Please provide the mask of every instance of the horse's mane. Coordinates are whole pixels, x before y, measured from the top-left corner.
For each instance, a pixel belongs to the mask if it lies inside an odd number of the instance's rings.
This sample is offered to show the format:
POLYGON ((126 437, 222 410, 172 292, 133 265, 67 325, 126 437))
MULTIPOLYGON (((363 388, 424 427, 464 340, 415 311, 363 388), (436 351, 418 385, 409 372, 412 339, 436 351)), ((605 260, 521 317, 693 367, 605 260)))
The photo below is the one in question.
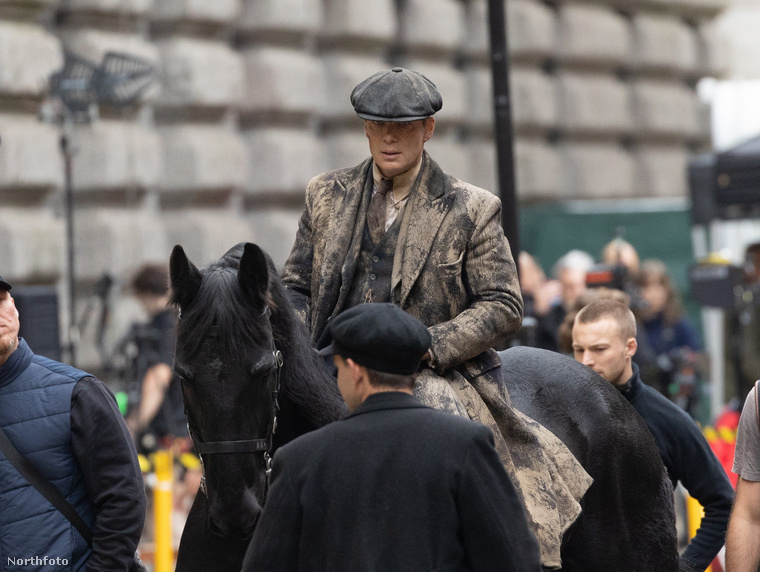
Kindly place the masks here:
MULTIPOLYGON (((306 327, 298 316, 280 280, 273 260, 265 253, 268 270, 268 290, 263 301, 271 311, 271 323, 275 344, 284 356, 281 392, 282 398, 290 402, 315 426, 321 426, 343 416, 345 405, 338 392, 334 379, 327 373, 324 363, 314 350, 306 327)), ((237 272, 244 247, 242 243, 229 251, 219 260, 202 271, 203 279, 190 307, 181 307, 182 327, 177 341, 191 354, 199 350, 207 332, 214 330, 218 340, 230 355, 243 355, 258 345, 266 334, 264 308, 255 308, 238 285, 237 272)), ((172 303, 178 305, 178 299, 173 295, 172 303)))
POLYGON ((271 297, 272 320, 275 343, 284 355, 283 375, 289 382, 283 385, 283 396, 305 413, 309 420, 317 426, 322 426, 343 416, 346 410, 343 400, 338 392, 335 380, 327 371, 323 360, 315 351, 307 328, 298 315, 281 281, 271 258, 266 255, 269 271, 269 293, 271 297))
MULTIPOLYGON (((253 307, 238 286, 236 268, 223 259, 208 266, 203 272, 203 279, 191 305, 180 307, 180 318, 182 325, 178 333, 178 341, 189 355, 199 351, 207 332, 213 331, 224 349, 232 355, 242 355, 248 352, 266 333, 261 316, 262 310, 253 307)), ((178 300, 173 296, 171 303, 178 306, 178 300)))

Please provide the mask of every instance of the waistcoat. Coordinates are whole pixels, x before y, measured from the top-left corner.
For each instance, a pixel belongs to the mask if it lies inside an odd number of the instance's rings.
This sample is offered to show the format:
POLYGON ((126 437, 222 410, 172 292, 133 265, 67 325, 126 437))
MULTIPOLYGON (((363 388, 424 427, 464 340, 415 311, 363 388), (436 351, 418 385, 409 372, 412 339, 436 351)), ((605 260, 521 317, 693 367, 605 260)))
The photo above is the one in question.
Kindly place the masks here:
POLYGON ((356 268, 347 302, 347 308, 368 302, 381 303, 390 302, 391 278, 394 259, 404 208, 377 245, 373 244, 366 224, 364 230, 361 251, 358 257, 356 268))

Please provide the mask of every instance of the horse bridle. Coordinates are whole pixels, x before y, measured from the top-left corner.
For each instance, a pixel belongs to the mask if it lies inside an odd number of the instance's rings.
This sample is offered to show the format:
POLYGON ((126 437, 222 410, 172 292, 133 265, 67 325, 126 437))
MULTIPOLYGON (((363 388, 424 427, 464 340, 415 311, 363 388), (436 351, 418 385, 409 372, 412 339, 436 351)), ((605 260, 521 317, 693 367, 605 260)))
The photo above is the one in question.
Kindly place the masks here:
MULTIPOLYGON (((271 473, 271 469, 273 446, 273 440, 277 427, 277 416, 280 410, 279 397, 281 375, 284 359, 281 351, 277 349, 272 337, 272 352, 275 362, 275 387, 272 392, 273 402, 273 420, 268 436, 264 438, 241 440, 217 441, 202 441, 192 427, 188 416, 187 428, 200 461, 202 473, 201 478, 200 489, 208 497, 203 455, 214 454, 242 454, 264 452, 267 482, 271 473)), ((269 306, 262 312, 262 316, 269 320, 271 313, 269 306)), ((179 318, 181 320, 181 310, 179 318)))

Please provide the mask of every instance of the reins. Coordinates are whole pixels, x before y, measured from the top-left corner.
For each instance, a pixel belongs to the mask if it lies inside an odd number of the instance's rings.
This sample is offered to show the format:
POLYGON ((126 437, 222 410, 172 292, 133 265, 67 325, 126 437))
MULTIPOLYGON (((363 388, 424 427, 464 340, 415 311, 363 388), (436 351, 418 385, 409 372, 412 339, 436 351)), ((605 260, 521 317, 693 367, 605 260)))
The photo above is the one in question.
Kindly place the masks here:
MULTIPOLYGON (((200 486, 200 490, 208 497, 203 455, 214 454, 243 454, 264 452, 264 456, 266 471, 266 485, 268 485, 271 468, 273 445, 273 440, 277 427, 277 416, 280 410, 279 401, 279 395, 281 379, 281 371, 284 363, 284 359, 281 351, 277 349, 272 337, 272 354, 274 358, 276 367, 275 372, 275 387, 272 392, 273 402, 273 421, 267 437, 254 439, 218 441, 202 441, 191 425, 188 417, 187 429, 194 445, 196 453, 200 460, 202 472, 200 486)), ((272 313, 268 305, 261 314, 268 321, 272 313)), ((182 320, 180 311, 178 319, 182 320)))

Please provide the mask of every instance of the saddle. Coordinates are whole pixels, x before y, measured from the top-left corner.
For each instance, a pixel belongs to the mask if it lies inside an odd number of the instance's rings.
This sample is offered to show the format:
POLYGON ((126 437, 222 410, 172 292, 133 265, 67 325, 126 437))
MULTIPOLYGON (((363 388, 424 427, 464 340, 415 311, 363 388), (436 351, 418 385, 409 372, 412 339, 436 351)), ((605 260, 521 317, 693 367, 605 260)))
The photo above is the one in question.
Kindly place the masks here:
POLYGON ((472 419, 489 427, 494 435, 495 445, 504 465, 524 503, 528 522, 538 541, 543 568, 551 570, 561 568, 560 550, 563 534, 581 513, 580 500, 592 483, 592 479, 567 447, 551 432, 513 407, 506 387, 501 378, 501 366, 472 377, 462 367, 447 371, 444 377, 427 368, 419 374, 415 388, 415 396, 427 406, 472 419))

